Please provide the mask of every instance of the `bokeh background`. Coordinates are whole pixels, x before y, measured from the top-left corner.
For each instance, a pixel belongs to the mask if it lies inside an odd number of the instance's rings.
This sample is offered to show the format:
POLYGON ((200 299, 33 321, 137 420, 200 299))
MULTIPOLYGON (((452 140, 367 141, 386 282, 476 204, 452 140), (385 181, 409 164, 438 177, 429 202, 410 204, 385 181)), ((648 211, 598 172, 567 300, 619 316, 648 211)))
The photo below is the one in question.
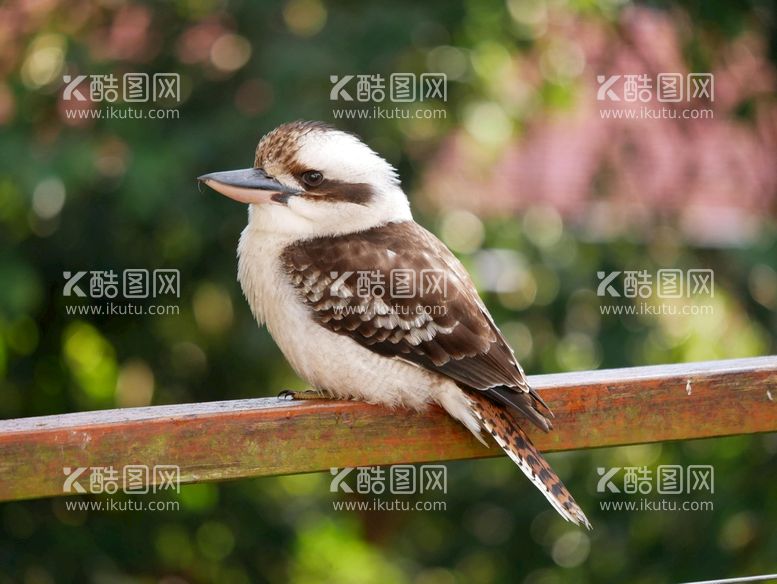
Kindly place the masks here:
MULTIPOLYGON (((235 280, 237 238, 247 218, 244 208, 194 184, 200 173, 249 166, 258 137, 278 124, 298 118, 334 121, 329 75, 445 72, 449 80, 445 119, 353 120, 335 123, 357 133, 398 167, 418 220, 438 234, 471 270, 487 303, 529 374, 762 355, 777 350, 777 133, 775 4, 766 0, 634 3, 617 0, 472 0, 374 3, 291 0, 282 3, 212 0, 178 0, 174 2, 6 0, 0 7, 0 418, 10 418, 96 409, 276 395, 281 388, 303 388, 265 331, 257 329, 235 280), (62 271, 140 267, 181 269, 180 314, 161 317, 79 317, 66 314, 62 271), (73 120, 64 115, 62 75, 138 72, 179 72, 183 87, 178 120, 73 120), (696 71, 715 74, 714 120, 602 120, 596 75, 696 71), (655 270, 663 267, 714 269, 715 296, 682 302, 712 304, 713 316, 602 316, 596 271, 655 270)), ((664 582, 777 572, 777 435, 760 435, 549 455, 596 528, 588 533, 562 522, 507 459, 450 463, 445 513, 334 513, 328 475, 292 476, 183 487, 178 513, 83 513, 66 511, 62 499, 0 504, 0 582, 191 583, 306 582, 447 584, 461 582, 664 582), (620 513, 599 511, 596 467, 712 464, 716 472, 713 512, 620 513)))

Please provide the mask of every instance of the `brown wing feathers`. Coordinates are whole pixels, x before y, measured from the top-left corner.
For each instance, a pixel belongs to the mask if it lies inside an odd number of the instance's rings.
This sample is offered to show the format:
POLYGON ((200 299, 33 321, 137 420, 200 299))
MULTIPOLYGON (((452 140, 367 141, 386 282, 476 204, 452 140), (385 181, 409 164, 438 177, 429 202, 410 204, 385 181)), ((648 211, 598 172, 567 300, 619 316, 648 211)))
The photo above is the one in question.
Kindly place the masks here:
POLYGON ((564 486, 519 426, 514 413, 523 416, 545 431, 549 431, 552 414, 536 392, 531 389, 509 346, 493 322, 463 267, 442 243, 414 222, 405 222, 332 238, 307 240, 290 246, 282 255, 283 266, 318 323, 336 333, 347 335, 359 343, 384 356, 402 359, 449 377, 466 391, 483 426, 566 519, 589 526, 587 519, 564 486), (418 274, 426 270, 438 270, 446 274, 447 281, 444 289, 402 297, 389 293, 391 270, 404 269, 418 274), (358 294, 360 271, 381 274, 384 294, 358 294))
POLYGON ((491 399, 524 415, 544 431, 550 429, 551 412, 534 391, 530 389, 508 345, 490 318, 466 272, 442 243, 414 222, 392 224, 357 234, 309 240, 290 246, 283 254, 283 263, 294 284, 310 307, 317 322, 335 332, 345 334, 379 354, 404 359, 447 376, 463 387, 482 391, 491 399), (427 270, 444 272, 447 279, 443 288, 407 298, 389 294, 390 274, 393 269, 410 270, 417 274, 427 270), (381 275, 384 294, 382 298, 357 295, 360 273, 374 271, 381 275))

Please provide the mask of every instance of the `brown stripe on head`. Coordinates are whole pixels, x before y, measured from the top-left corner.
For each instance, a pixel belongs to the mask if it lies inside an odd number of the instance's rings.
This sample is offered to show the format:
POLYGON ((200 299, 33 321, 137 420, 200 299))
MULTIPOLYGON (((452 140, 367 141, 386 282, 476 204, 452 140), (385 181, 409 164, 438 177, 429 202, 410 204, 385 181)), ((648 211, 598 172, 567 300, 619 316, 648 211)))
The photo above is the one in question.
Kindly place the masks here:
POLYGON ((254 168, 263 168, 269 163, 276 163, 286 166, 292 163, 295 155, 299 148, 299 139, 310 132, 335 130, 335 128, 326 123, 315 121, 294 121, 279 126, 262 137, 257 147, 254 164, 254 168))
POLYGON ((306 187, 306 191, 300 198, 313 201, 340 202, 350 203, 362 205, 368 205, 376 195, 375 191, 369 184, 363 183, 348 183, 330 179, 323 181, 318 187, 306 187))
POLYGON ((308 185, 304 179, 305 173, 319 170, 317 169, 309 168, 295 158, 295 152, 285 156, 283 163, 287 173, 295 178, 299 184, 306 191, 298 197, 311 201, 342 202, 363 205, 368 205, 376 195, 372 186, 364 182, 352 183, 326 177, 319 185, 308 185))
POLYGON ((318 185, 308 185, 303 176, 307 172, 321 170, 308 167, 298 160, 297 155, 300 149, 303 137, 314 132, 339 131, 324 122, 298 121, 281 125, 263 137, 257 147, 254 166, 259 168, 282 169, 283 173, 294 177, 305 192, 298 197, 311 201, 342 202, 363 205, 368 205, 376 195, 374 187, 364 182, 352 183, 327 177, 318 185))

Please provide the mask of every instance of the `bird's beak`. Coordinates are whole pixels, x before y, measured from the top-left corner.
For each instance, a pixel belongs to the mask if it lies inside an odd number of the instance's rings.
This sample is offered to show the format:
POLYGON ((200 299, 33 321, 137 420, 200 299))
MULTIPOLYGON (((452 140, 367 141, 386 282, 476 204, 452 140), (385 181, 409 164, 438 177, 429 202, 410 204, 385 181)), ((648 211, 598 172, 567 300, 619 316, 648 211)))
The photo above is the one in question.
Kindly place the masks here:
POLYGON ((248 204, 256 204, 276 202, 285 204, 290 196, 301 193, 302 191, 288 187, 267 175, 263 169, 251 168, 247 169, 211 173, 201 176, 197 179, 218 192, 237 201, 248 204))

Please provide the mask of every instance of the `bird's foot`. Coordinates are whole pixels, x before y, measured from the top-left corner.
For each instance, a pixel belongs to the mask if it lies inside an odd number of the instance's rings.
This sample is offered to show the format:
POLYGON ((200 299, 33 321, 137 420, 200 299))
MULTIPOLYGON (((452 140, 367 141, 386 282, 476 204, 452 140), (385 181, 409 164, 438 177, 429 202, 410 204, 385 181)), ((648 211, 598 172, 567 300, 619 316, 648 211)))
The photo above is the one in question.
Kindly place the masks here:
POLYGON ((308 400, 335 399, 331 394, 323 390, 317 390, 312 389, 308 390, 299 391, 291 390, 284 390, 277 395, 278 399, 297 400, 308 400))

